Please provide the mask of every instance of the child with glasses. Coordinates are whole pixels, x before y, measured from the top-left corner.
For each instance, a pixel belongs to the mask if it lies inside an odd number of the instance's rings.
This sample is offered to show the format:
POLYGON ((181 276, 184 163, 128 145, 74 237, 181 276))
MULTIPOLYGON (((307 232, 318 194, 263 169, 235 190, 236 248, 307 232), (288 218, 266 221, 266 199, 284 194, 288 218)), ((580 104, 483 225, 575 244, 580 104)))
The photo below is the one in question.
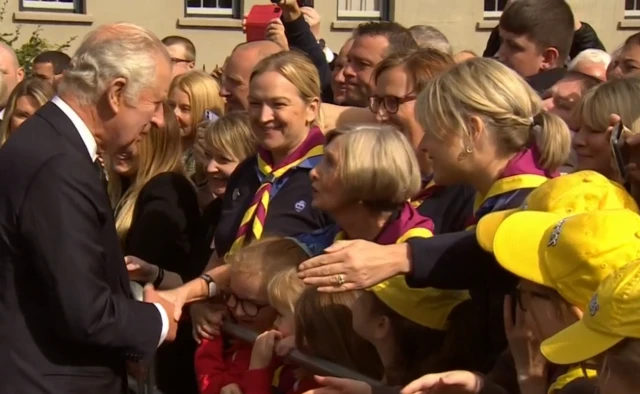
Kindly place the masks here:
MULTIPOLYGON (((264 332, 272 328, 277 314, 276 310, 270 305, 267 290, 268 280, 273 272, 296 267, 308 258, 307 254, 294 240, 282 238, 266 238, 241 249, 235 253, 226 256, 224 260, 230 270, 230 284, 223 297, 228 310, 227 317, 243 327, 258 333, 264 332)), ((235 393, 239 392, 243 374, 250 368, 252 349, 252 345, 222 335, 210 340, 203 340, 197 350, 195 357, 195 367, 200 393, 204 394, 235 393)))

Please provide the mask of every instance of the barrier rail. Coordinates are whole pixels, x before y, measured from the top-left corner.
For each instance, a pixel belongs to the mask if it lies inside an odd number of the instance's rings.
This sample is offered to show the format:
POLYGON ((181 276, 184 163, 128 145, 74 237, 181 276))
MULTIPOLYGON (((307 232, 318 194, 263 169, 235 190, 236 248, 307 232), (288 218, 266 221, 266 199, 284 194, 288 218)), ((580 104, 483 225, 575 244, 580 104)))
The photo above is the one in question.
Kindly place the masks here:
MULTIPOLYGON (((323 376, 331 376, 356 380, 364 382, 368 384, 373 388, 383 389, 387 387, 381 382, 331 362, 304 354, 297 349, 293 349, 287 356, 287 358, 304 368, 323 376)), ((223 323, 222 330, 225 333, 248 343, 254 343, 258 335, 254 332, 234 323, 228 321, 223 323)), ((148 376, 145 380, 138 381, 138 394, 153 394, 155 389, 154 378, 154 368, 150 368, 148 376)), ((139 284, 135 282, 131 282, 131 289, 135 299, 143 301, 143 287, 139 284)))

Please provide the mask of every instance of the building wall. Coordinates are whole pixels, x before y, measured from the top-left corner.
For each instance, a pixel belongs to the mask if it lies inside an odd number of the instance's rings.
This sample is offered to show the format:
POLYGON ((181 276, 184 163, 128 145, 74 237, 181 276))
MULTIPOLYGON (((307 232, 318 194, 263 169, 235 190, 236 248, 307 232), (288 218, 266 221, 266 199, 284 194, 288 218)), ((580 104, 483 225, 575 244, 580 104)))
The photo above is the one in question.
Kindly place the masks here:
MULTIPOLYGON (((84 0, 86 14, 75 14, 21 10, 21 0, 7 0, 4 20, 0 25, 0 32, 11 32, 17 24, 22 26, 21 41, 27 39, 30 33, 40 25, 43 31, 42 36, 55 43, 61 43, 73 36, 78 36, 71 49, 75 48, 84 34, 94 27, 104 23, 119 21, 136 23, 151 29, 161 37, 174 34, 186 36, 196 44, 199 68, 206 64, 207 70, 222 62, 236 44, 244 41, 240 19, 220 17, 185 17, 185 3, 181 0, 84 0)), ((497 24, 496 19, 484 19, 484 0, 394 0, 391 7, 393 19, 405 25, 430 24, 442 30, 449 38, 456 50, 469 49, 481 53, 488 37, 490 29, 497 24)), ((613 50, 628 36, 640 30, 640 19, 625 19, 624 0, 569 0, 577 17, 590 23, 596 30, 609 50, 613 50)), ((337 2, 346 0, 315 0, 316 8, 322 16, 322 34, 329 46, 337 52, 352 28, 358 25, 356 20, 338 20, 337 2)), ((243 10, 248 11, 252 5, 266 2, 266 0, 243 0, 243 10)))

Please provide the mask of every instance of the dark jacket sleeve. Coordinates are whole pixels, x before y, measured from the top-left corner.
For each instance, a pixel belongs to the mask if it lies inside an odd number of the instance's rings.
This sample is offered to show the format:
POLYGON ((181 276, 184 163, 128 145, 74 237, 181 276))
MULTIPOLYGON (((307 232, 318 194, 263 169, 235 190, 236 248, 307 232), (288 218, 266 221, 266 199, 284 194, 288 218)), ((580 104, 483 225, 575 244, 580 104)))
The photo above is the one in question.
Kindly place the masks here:
POLYGON ((152 178, 143 188, 135 205, 132 223, 126 239, 126 253, 140 258, 150 263, 185 277, 190 273, 188 265, 191 246, 197 233, 200 219, 200 214, 197 199, 196 190, 187 178, 177 173, 165 173, 152 178))
POLYGON ((325 56, 324 52, 312 33, 309 24, 305 21, 303 15, 296 20, 289 22, 283 22, 285 29, 285 33, 290 47, 305 53, 311 60, 317 68, 320 78, 322 93, 322 102, 333 103, 333 93, 331 87, 331 70, 325 56))
POLYGON ((581 27, 574 33, 574 37, 570 51, 570 58, 574 58, 581 52, 587 49, 596 49, 605 50, 605 47, 599 38, 592 26, 584 22, 581 22, 581 27))
MULTIPOLYGON (((47 303, 51 318, 45 323, 59 335, 71 342, 99 347, 150 358, 154 354, 159 343, 162 326, 161 315, 155 305, 136 301, 127 297, 127 293, 117 294, 113 293, 105 275, 104 230, 106 225, 114 225, 104 217, 112 214, 105 193, 93 167, 69 155, 60 155, 49 160, 34 178, 21 206, 20 228, 33 262, 36 274, 44 283, 47 299, 41 301, 47 303)), ((125 276, 125 265, 113 269, 122 269, 125 276)))
POLYGON ((491 58, 495 56, 498 52, 500 48, 501 42, 499 31, 499 26, 497 26, 492 30, 487 42, 486 47, 483 53, 483 57, 487 57, 491 58))

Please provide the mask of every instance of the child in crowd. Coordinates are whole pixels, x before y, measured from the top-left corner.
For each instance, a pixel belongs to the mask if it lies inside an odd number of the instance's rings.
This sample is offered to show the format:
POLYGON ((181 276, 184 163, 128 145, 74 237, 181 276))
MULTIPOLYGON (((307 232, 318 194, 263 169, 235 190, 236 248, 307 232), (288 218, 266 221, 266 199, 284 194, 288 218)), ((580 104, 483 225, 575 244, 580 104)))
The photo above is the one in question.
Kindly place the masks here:
MULTIPOLYGON (((265 238, 246 247, 233 254, 227 255, 224 260, 230 266, 230 287, 224 295, 224 301, 233 320, 242 326, 258 333, 264 332, 272 328, 277 315, 276 311, 269 303, 267 288, 270 272, 296 267, 308 258, 307 254, 294 240, 282 238, 265 238)), ((241 385, 244 372, 249 369, 252 357, 252 346, 240 341, 230 341, 222 335, 210 340, 203 340, 195 353, 195 367, 200 393, 205 394, 217 394, 230 385, 241 385)))

